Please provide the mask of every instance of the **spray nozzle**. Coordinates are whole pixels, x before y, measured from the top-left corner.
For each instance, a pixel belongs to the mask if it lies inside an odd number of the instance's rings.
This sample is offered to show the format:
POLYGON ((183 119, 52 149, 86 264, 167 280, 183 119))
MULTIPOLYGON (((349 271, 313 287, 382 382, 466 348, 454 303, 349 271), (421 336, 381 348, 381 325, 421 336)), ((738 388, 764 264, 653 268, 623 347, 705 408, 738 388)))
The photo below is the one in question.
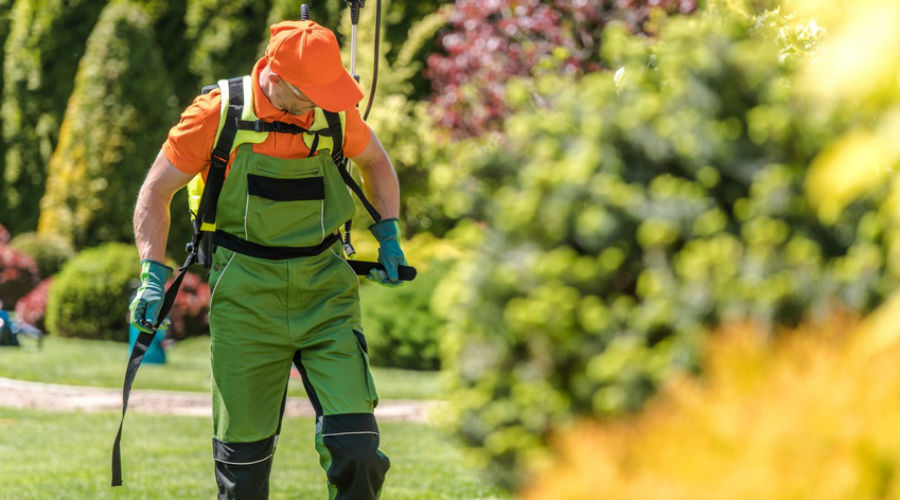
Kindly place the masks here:
POLYGON ((360 8, 364 7, 365 0, 346 0, 350 7, 351 19, 351 23, 356 26, 359 22, 360 8))

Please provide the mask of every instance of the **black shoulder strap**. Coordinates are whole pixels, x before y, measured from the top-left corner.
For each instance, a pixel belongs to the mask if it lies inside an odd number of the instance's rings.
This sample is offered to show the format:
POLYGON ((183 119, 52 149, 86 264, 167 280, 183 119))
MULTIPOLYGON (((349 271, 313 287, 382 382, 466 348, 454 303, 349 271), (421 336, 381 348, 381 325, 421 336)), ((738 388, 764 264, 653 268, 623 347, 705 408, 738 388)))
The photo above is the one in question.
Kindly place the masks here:
POLYGON ((382 218, 375 208, 367 198, 362 189, 354 179, 346 167, 346 160, 344 156, 342 146, 343 134, 339 114, 323 110, 326 119, 333 144, 332 159, 345 183, 358 197, 375 222, 379 222, 382 218))
POLYGON ((216 218, 217 202, 224 182, 226 169, 236 134, 238 130, 237 124, 241 118, 244 104, 243 83, 243 77, 236 77, 228 80, 229 103, 226 113, 225 121, 217 142, 211 154, 211 164, 195 220, 197 231, 203 223, 214 224, 216 218))

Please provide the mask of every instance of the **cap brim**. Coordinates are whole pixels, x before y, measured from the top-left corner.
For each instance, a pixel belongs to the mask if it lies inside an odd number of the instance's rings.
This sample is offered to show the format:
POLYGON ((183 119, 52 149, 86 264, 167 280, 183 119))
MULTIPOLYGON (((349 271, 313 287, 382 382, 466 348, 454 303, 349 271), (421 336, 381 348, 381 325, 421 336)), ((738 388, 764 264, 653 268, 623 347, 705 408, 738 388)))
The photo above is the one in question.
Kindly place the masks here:
POLYGON ((363 94, 357 83, 349 73, 345 70, 338 79, 326 85, 319 87, 302 87, 297 85, 298 89, 314 102, 319 107, 327 111, 336 112, 344 111, 356 105, 362 99, 363 94))

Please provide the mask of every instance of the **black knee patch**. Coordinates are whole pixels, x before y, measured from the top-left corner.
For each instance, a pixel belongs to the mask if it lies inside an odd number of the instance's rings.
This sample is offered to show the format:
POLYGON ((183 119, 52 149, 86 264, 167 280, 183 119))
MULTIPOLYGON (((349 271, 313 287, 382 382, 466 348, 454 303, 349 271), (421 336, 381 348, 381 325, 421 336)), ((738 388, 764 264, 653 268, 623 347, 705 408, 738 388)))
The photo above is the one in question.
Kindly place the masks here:
POLYGON ((219 491, 218 500, 265 500, 268 496, 268 482, 274 450, 275 436, 258 441, 247 443, 228 443, 213 439, 213 446, 215 465, 215 473, 219 491))
POLYGON ((380 440, 376 421, 373 414, 368 413, 329 415, 323 416, 322 431, 323 442, 331 456, 331 464, 327 472, 329 482, 335 485, 337 490, 336 500, 375 500, 383 484, 385 475, 390 466, 389 458, 378 450, 380 440))

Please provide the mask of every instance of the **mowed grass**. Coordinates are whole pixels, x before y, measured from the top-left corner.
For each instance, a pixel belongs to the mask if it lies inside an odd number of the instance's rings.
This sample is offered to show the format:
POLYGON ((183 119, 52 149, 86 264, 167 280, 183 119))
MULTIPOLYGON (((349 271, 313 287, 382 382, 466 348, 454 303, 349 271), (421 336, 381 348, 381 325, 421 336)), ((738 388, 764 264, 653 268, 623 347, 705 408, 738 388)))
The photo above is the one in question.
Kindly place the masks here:
MULTIPOLYGON (((0 376, 22 380, 72 385, 118 388, 122 386, 128 351, 128 344, 116 342, 63 338, 49 336, 44 339, 42 348, 31 338, 22 339, 23 347, 0 347, 0 376)), ((190 338, 176 343, 167 352, 167 363, 163 365, 143 364, 133 387, 137 389, 152 389, 209 392, 211 380, 209 356, 210 340, 208 336, 190 338)), ((379 395, 383 399, 442 399, 444 395, 439 373, 389 368, 372 367, 379 395)), ((292 378, 289 385, 289 396, 305 396, 300 378, 292 378)))
MULTIPOLYGON (((211 454, 211 423, 208 418, 186 417, 167 417, 137 414, 128 415, 123 441, 124 486, 110 488, 110 452, 119 417, 116 412, 94 413, 58 413, 0 408, 0 499, 215 499, 216 493, 211 454)), ((510 494, 488 484, 467 460, 460 448, 447 436, 433 426, 398 422, 381 422, 382 450, 391 458, 392 465, 381 498, 393 500, 458 499, 511 499, 510 494)), ((271 499, 327 499, 324 475, 313 447, 314 421, 310 418, 287 418, 284 423, 271 478, 271 499)))

